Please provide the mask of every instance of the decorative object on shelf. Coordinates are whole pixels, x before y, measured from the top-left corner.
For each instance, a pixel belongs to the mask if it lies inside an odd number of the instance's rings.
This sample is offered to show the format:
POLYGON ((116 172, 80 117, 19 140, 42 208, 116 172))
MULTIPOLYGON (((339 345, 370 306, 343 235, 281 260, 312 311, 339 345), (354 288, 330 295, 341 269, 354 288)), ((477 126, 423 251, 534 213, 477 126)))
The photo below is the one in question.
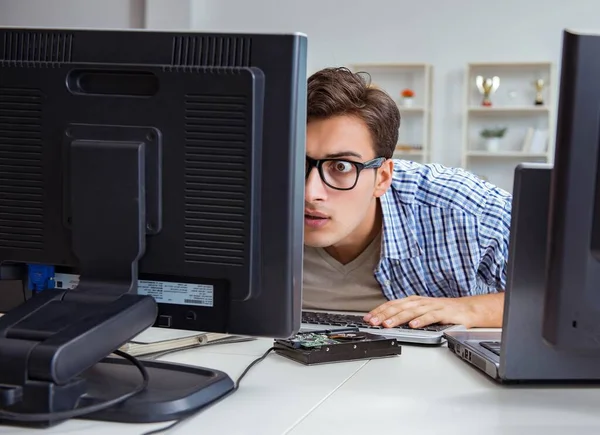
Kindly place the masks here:
POLYGON ((467 170, 487 177, 496 186, 508 192, 512 192, 515 166, 521 162, 552 163, 554 155, 556 112, 556 90, 552 83, 558 83, 556 65, 551 61, 530 61, 468 62, 463 75, 462 134, 462 141, 460 165, 467 170), (536 105, 536 81, 543 78, 543 105, 536 105), (487 87, 494 107, 482 106, 482 93, 484 101, 487 87), (495 75, 500 77, 499 88, 493 93, 495 75), (476 86, 476 79, 480 75, 480 86, 476 86), (507 127, 504 135, 499 127, 507 127))
POLYGON ((543 92, 542 94, 545 84, 543 79, 537 79, 534 83, 536 89, 535 106, 544 105, 543 92))
POLYGON ((499 150, 500 139, 503 138, 507 130, 507 127, 501 127, 497 128, 487 128, 481 131, 481 137, 484 139, 485 143, 486 150, 490 152, 495 152, 499 150))
POLYGON ((421 144, 410 144, 399 143, 396 147, 396 151, 403 152, 421 151, 423 147, 422 146, 421 144))
POLYGON ((480 93, 483 95, 482 106, 493 106, 490 98, 492 94, 496 92, 500 84, 500 77, 496 76, 490 78, 488 77, 485 78, 479 74, 476 78, 476 85, 480 93))
POLYGON ((413 90, 406 88, 401 92, 402 100, 402 105, 405 107, 411 107, 413 106, 414 96, 415 95, 413 90))
POLYGON ((523 153, 540 154, 547 152, 549 134, 547 129, 529 127, 524 137, 522 149, 523 153))

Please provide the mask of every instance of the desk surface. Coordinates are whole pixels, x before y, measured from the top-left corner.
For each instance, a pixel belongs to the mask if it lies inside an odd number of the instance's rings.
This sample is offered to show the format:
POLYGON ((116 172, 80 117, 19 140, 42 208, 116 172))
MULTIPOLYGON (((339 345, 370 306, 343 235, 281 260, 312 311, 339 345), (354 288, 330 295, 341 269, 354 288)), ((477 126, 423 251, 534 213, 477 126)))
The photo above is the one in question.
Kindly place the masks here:
MULTIPOLYGON (((434 348, 404 346, 402 356, 377 360, 341 363, 307 367, 274 354, 252 368, 243 380, 237 392, 168 432, 177 435, 216 434, 290 434, 328 434, 405 433, 459 435, 483 433, 509 435, 600 434, 600 388, 530 387, 508 387, 500 386, 450 353, 446 347, 434 348)), ((250 342, 218 345, 171 354, 160 360, 204 366, 223 370, 236 380, 246 366, 270 347, 272 340, 261 340, 250 342)), ((0 435, 29 433, 48 434, 84 433, 93 435, 120 434, 139 434, 165 426, 170 423, 139 425, 105 423, 82 420, 72 420, 47 430, 29 430, 0 425, 0 435)))

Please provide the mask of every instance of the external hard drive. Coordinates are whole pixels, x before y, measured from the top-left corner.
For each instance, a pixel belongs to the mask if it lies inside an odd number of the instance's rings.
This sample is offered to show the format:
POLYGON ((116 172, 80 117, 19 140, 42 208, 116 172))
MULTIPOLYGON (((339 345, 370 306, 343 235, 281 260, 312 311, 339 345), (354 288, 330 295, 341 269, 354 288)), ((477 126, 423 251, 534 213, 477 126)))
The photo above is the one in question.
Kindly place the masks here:
POLYGON ((365 359, 397 356, 401 354, 401 346, 395 339, 351 329, 315 331, 299 333, 287 339, 275 339, 274 348, 276 353, 306 365, 365 359))

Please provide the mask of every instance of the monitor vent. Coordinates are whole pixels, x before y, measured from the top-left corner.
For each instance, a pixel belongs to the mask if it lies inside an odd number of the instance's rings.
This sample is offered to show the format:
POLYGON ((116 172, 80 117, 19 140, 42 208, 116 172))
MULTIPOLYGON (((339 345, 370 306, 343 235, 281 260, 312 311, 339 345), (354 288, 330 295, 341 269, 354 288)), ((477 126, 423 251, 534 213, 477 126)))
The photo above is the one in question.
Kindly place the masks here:
POLYGON ((2 48, 0 51, 0 62, 30 63, 47 65, 71 62, 73 46, 73 34, 61 33, 19 32, 4 32, 2 48))
POLYGON ((201 95, 186 95, 185 129, 186 133, 185 154, 185 257, 187 262, 239 266, 244 264, 247 218, 245 205, 248 200, 249 175, 247 171, 248 166, 246 98, 241 96, 201 95))
POLYGON ((173 39, 172 65, 176 67, 194 66, 217 67, 249 67, 251 64, 251 39, 246 37, 178 36, 173 39))
POLYGON ((43 184, 42 161, 42 96, 40 91, 31 89, 22 89, 0 88, 0 248, 43 250, 43 184))

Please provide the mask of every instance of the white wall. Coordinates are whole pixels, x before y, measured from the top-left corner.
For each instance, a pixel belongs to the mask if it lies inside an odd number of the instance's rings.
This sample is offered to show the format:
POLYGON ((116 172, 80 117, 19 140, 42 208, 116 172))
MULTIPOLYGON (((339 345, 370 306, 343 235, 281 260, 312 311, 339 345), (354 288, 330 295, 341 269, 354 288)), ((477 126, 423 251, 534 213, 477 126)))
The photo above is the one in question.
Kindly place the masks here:
POLYGON ((0 26, 58 27, 81 28, 140 28, 144 26, 144 0, 0 0, 0 26))
POLYGON ((566 28, 600 29, 600 0, 573 0, 568 3, 537 0, 507 0, 497 1, 475 0, 300 0, 0 0, 0 25, 66 27, 112 28, 143 27, 161 29, 194 29, 206 31, 303 32, 309 36, 309 73, 326 66, 345 65, 357 62, 428 62, 435 66, 432 160, 451 165, 460 165, 460 150, 462 135, 463 75, 466 63, 480 61, 552 61, 559 64, 562 30, 566 28))
POLYGON ((289 31, 305 32, 309 38, 309 73, 326 66, 345 65, 357 62, 429 62, 435 67, 432 160, 451 165, 460 165, 460 150, 462 135, 463 74, 466 63, 481 61, 560 61, 562 30, 566 27, 571 27, 600 30, 600 0, 547 1, 541 0, 409 0, 301 0, 192 0, 192 28, 206 30, 264 32, 289 31))
POLYGON ((145 9, 145 27, 151 29, 180 30, 190 29, 191 20, 191 2, 188 0, 146 0, 145 9))
POLYGON ((191 21, 191 2, 187 0, 0 0, 0 26, 10 26, 88 28, 114 28, 189 29, 191 21))

